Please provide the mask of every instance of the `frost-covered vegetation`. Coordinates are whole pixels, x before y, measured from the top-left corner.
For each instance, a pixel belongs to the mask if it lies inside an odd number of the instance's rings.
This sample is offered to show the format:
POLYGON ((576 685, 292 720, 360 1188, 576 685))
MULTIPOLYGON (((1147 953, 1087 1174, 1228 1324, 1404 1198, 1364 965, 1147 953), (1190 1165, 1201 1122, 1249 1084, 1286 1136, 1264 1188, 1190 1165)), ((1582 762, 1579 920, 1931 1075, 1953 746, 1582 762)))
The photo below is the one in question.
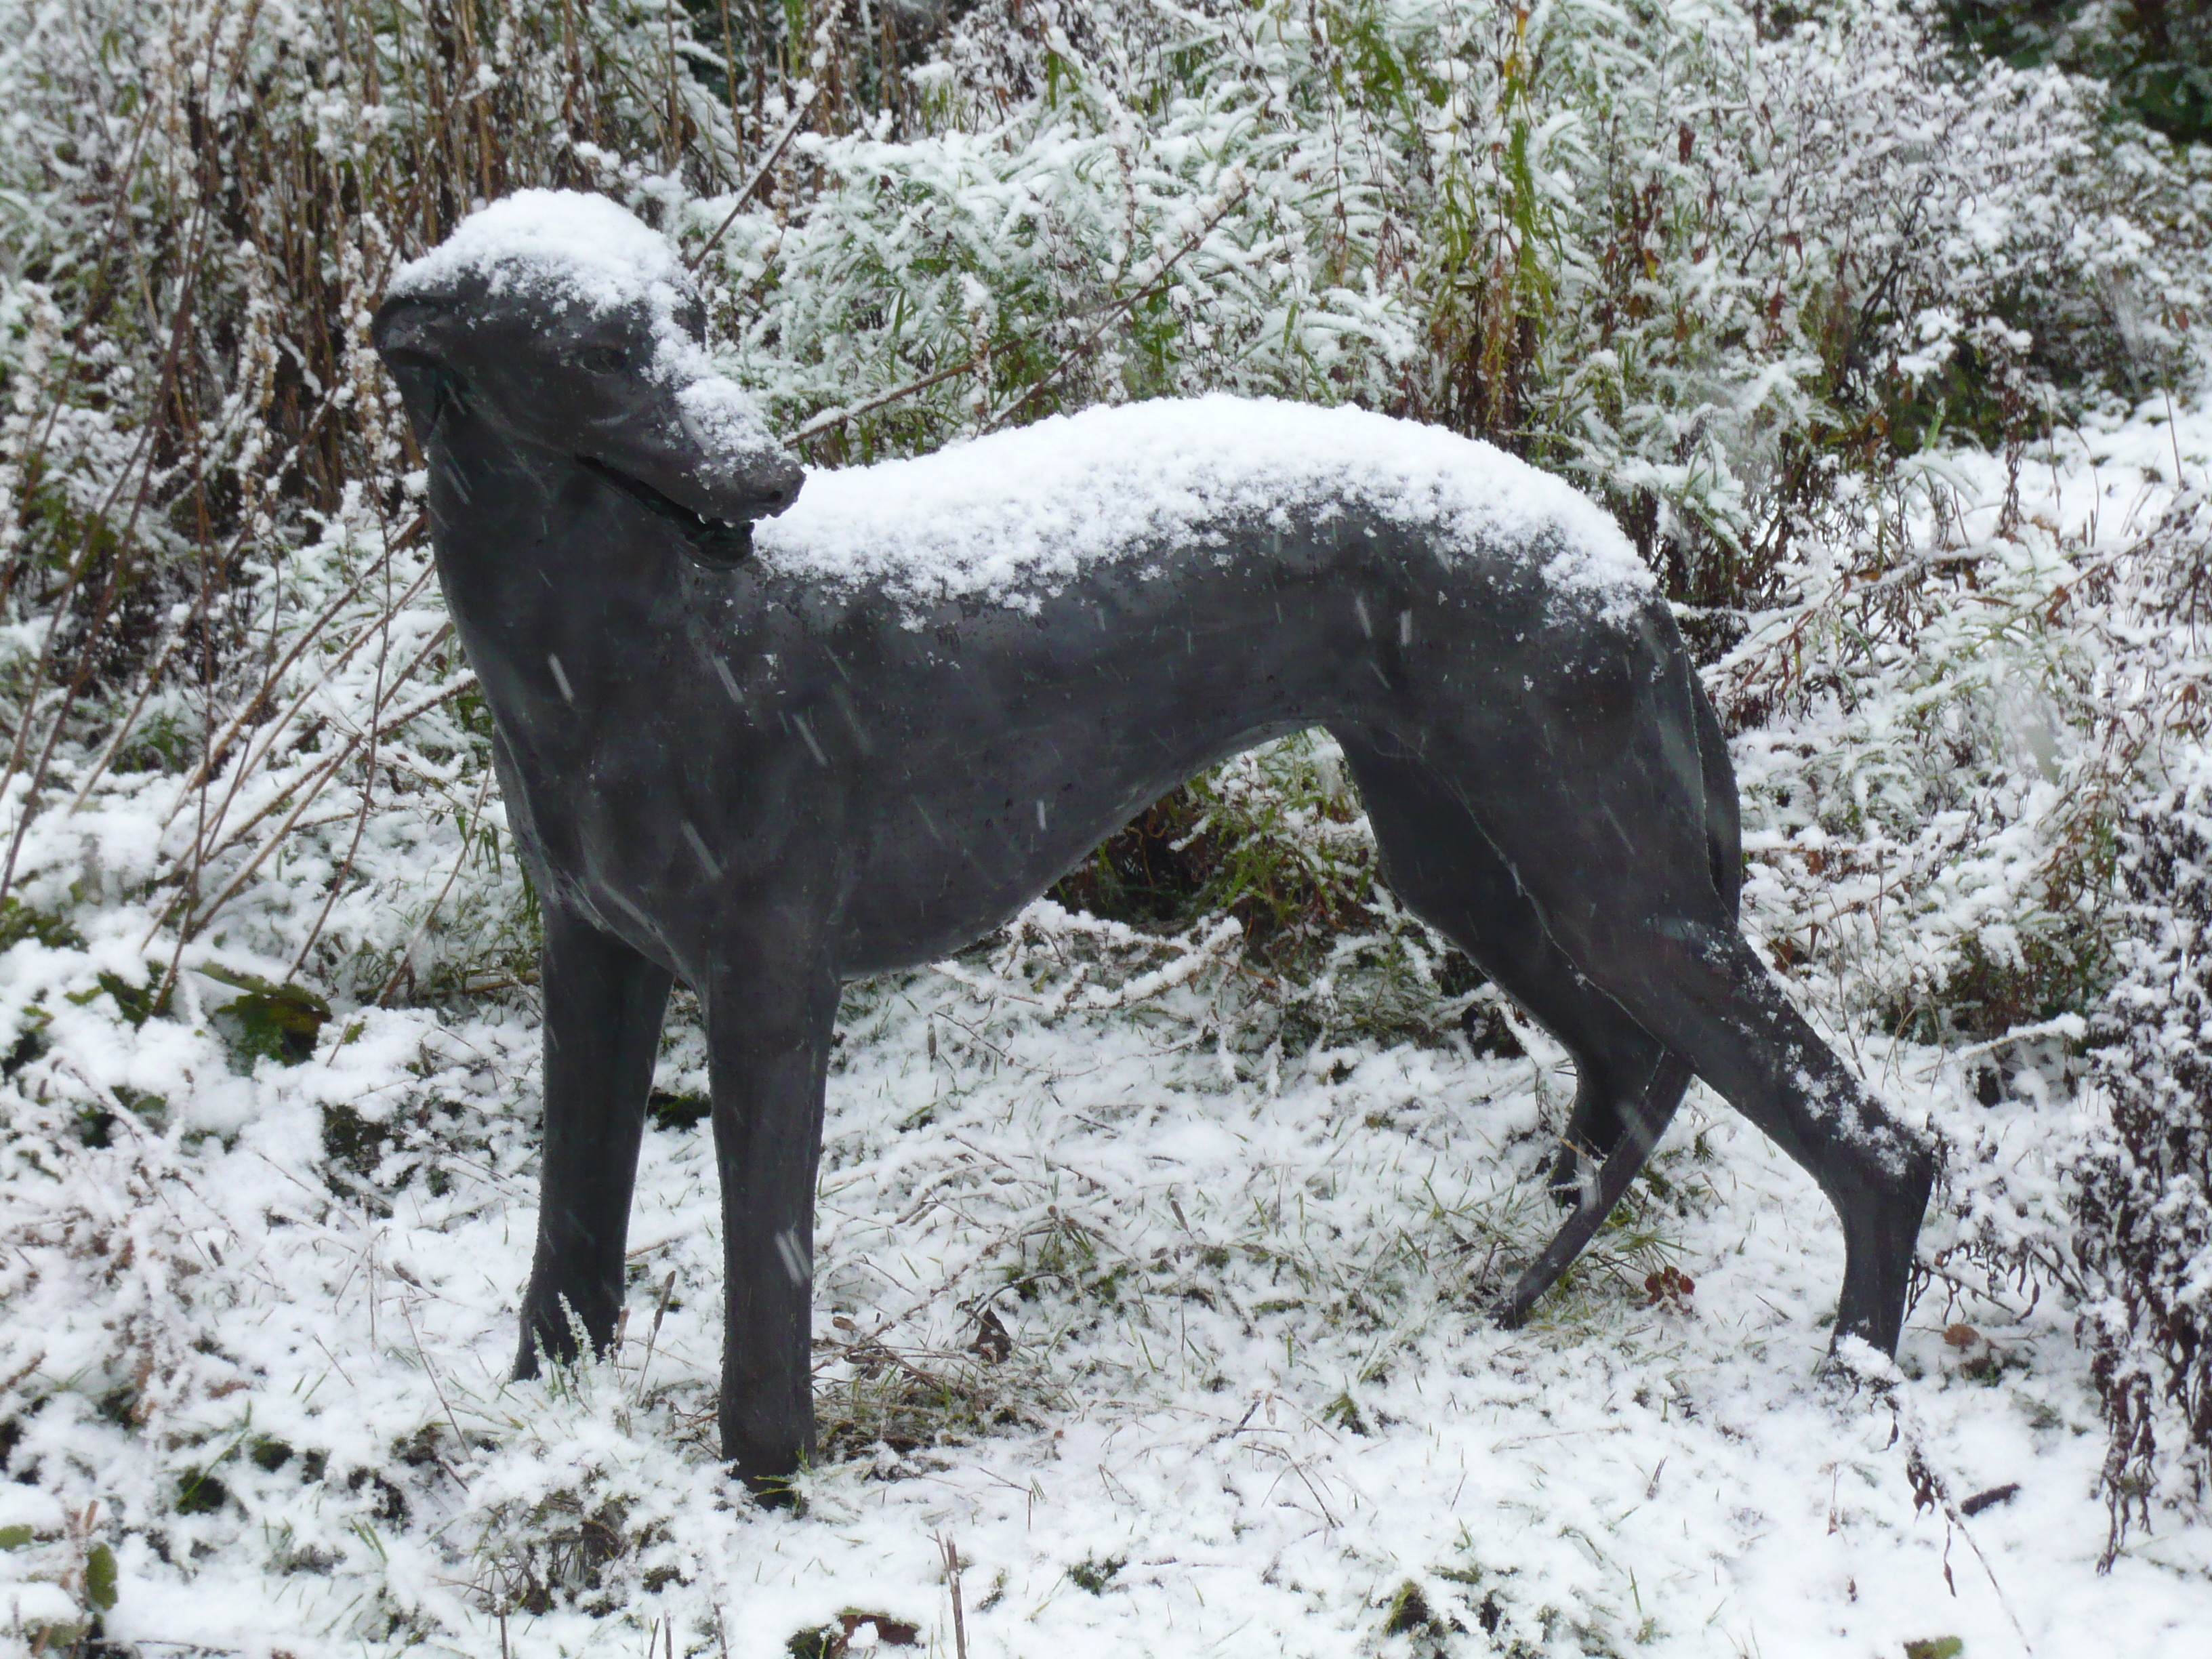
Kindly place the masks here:
POLYGON ((2183 7, 1464 0, 856 0, 850 5, 545 0, 17 0, 0 19, 0 1644, 315 1651, 840 1653, 906 1636, 952 1652, 951 1538, 970 1651, 1899 1652, 1907 1640, 2179 1654, 2212 1618, 2203 991, 2212 162, 2158 88, 2198 87, 2202 43, 2183 7), (1328 744, 1302 738, 1237 762, 1157 805, 999 938, 938 970, 853 988, 832 1090, 817 1264, 822 1455, 798 1516, 757 1513, 722 1481, 710 1447, 720 1279, 696 1025, 673 1022, 647 1141, 628 1332, 614 1360, 520 1388, 501 1383, 532 1218, 535 919, 487 764, 488 719, 439 609, 411 447, 365 335, 386 276, 480 199, 534 183, 607 191, 698 252, 725 363, 817 465, 912 453, 1061 409, 1214 387, 1367 406, 1490 437, 1598 495, 1669 586, 1731 731, 1747 804, 1747 925, 1819 1024, 1949 1149, 1899 1388, 1870 1403, 1812 1386, 1840 1253, 1816 1194, 1705 1096, 1532 1333, 1491 1330, 1482 1302, 1544 1237, 1538 1172, 1571 1091, 1557 1050, 1392 901, 1328 744), (2155 12, 2185 74, 2130 80, 2155 12))

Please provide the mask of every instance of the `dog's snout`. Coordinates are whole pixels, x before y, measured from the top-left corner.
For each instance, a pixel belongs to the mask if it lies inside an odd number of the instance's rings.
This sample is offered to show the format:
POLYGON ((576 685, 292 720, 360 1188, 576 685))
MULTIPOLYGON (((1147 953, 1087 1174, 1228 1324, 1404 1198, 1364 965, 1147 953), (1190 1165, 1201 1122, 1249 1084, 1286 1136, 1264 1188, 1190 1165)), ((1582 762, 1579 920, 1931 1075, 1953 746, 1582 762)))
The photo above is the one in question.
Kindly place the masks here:
POLYGON ((805 480, 804 468, 794 459, 787 456, 777 456, 769 459, 761 469, 761 479, 763 516, 773 516, 785 511, 796 501, 805 480))

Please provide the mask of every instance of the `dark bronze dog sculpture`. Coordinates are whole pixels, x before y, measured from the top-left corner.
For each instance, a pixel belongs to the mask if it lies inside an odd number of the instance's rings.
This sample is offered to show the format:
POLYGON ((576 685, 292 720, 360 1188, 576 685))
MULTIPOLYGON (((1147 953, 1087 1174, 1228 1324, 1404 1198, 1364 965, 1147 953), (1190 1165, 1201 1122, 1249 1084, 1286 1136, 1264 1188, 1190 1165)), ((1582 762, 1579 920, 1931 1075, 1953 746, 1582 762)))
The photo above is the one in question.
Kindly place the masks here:
POLYGON ((427 457, 433 540, 449 610, 495 719, 499 781, 544 912, 544 1139, 541 1213, 517 1371, 612 1334, 623 1295, 625 1232, 657 1037, 673 975, 696 988, 706 1012, 727 1282, 720 1427, 729 1462, 757 1484, 790 1474, 810 1447, 811 1246, 826 1066, 841 981, 932 960, 986 933, 1150 800, 1225 755, 1318 724, 1342 744, 1397 892, 1573 1054, 1579 1084, 1558 1181, 1581 1201, 1503 1309, 1516 1319, 1590 1236, 1646 1157, 1694 1072, 1812 1174, 1843 1219, 1847 1261, 1835 1329, 1893 1351, 1934 1161, 1929 1146, 1876 1103, 1790 1006, 1736 929, 1737 804, 1719 732, 1669 614, 1610 520, 1567 488, 1483 446, 1373 415, 1220 398, 1095 411, 908 461, 807 480, 704 357, 701 311, 667 243, 599 198, 532 194, 494 204, 396 282, 374 329, 427 457))

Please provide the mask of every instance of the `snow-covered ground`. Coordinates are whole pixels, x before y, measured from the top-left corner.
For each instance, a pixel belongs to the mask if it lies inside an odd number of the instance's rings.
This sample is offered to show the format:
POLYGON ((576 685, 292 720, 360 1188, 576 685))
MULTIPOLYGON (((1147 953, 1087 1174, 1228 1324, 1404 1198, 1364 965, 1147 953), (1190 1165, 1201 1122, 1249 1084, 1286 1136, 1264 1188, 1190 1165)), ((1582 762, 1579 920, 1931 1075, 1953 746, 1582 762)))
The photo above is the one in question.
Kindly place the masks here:
MULTIPOLYGON (((1138 1654, 1905 1655, 2201 1656, 2212 1627, 2212 1528, 2163 1509, 2103 1577, 2102 1425, 2059 1297, 1920 1303, 1908 1323, 1894 1401, 1820 1378, 1841 1240, 1813 1185, 1702 1090, 1668 1136, 1636 1210, 1526 1331, 1498 1332, 1482 1306, 1555 1219, 1537 1189, 1572 1083, 1559 1052, 1531 1033, 1526 1056, 1326 1036, 1314 1047, 1255 1039, 1249 981, 1213 963, 1123 1008, 1055 1012, 1066 962, 1103 937, 1046 924, 1022 948, 852 989, 831 1085, 817 1260, 821 1458, 793 1510, 758 1510, 725 1480, 714 1452, 720 1261, 706 1127, 678 1121, 704 1085, 696 1028, 673 1021, 635 1210, 629 1323, 616 1359, 522 1386, 505 1382, 533 1224, 536 1017, 526 1000, 337 1013, 305 1062, 240 1061, 211 1012, 228 989, 187 972, 182 1017, 131 1024, 112 982, 149 918, 120 913, 90 945, 24 938, 2 959, 11 1042, 43 1017, 42 1040, 10 1060, 0 1196, 0 1417, 15 1424, 0 1530, 1 1652, 109 1597, 106 1637, 152 1652, 631 1654, 784 1655, 811 1630, 957 1651, 944 1544, 957 1551, 966 1651, 978 1658, 1138 1654), (2017 1485, 1964 1523, 1914 1501, 1919 1463, 1957 1500, 2017 1485), (1654 1297, 1650 1276, 1671 1264, 1693 1288, 1654 1297)), ((2160 501, 2160 475, 2212 464, 2212 413, 2192 407, 2173 429, 2152 409, 2022 479, 2022 512, 2109 539, 2160 501)), ((1893 1099, 2025 1163, 2069 1133, 2072 1106, 2051 1084, 1981 1107, 1967 1061, 1839 1026, 1807 993, 1893 1099)), ((1753 884, 1753 927, 1779 925, 1792 888, 1753 884)), ((1111 983, 1176 953, 1113 947, 1111 983)))
POLYGON ((1659 1162, 1674 1200, 1646 1198, 1659 1248, 1627 1240, 1531 1330, 1501 1334, 1475 1305, 1548 1219, 1529 1196, 1571 1082, 1562 1061, 1358 1045, 1267 1065, 1224 1061, 1194 989, 1139 1018, 1040 1018, 927 975, 855 994, 832 1094, 818 1253, 823 1419, 836 1437, 797 1514, 757 1510, 720 1476, 713 1446, 719 1247, 704 1126, 651 1132, 635 1217, 629 1337, 616 1364, 542 1383, 504 1384, 530 1237, 530 1019, 379 1014, 311 1064, 197 1089, 168 1136, 119 1121, 36 1195, 19 1180, 9 1200, 9 1360, 60 1382, 15 1455, 120 1553, 112 1638, 257 1652, 499 1651, 498 1606, 516 1655, 634 1651, 666 1619, 681 1651, 781 1656, 793 1634, 858 1610, 915 1624, 936 1653, 953 1651, 939 1538, 957 1547, 972 1655, 1441 1652, 1898 1655, 1907 1640, 1960 1635, 1972 1653, 2059 1653, 2196 1656, 2212 1619, 2212 1533, 2180 1527, 2140 1540, 2101 1578, 2100 1425, 2062 1310, 1976 1325, 1988 1347, 1947 1346, 1941 1298, 1923 1301, 1901 1352, 1928 1463, 1959 1498, 2017 1482, 1960 1537, 1915 1498, 1889 1406, 1818 1381, 1841 1243, 1818 1191, 1708 1096, 1684 1115, 1659 1162), (358 1191, 335 1191, 323 1159, 329 1108, 378 1112, 398 1143, 358 1191), (1695 1288, 1655 1308, 1641 1280, 1664 1254, 1695 1288), (986 1305, 1013 1345, 997 1364, 969 1352, 986 1305), (234 1125, 235 1140, 186 1145, 203 1111, 234 1125), (550 1583, 575 1601, 533 1616, 522 1607, 550 1583))

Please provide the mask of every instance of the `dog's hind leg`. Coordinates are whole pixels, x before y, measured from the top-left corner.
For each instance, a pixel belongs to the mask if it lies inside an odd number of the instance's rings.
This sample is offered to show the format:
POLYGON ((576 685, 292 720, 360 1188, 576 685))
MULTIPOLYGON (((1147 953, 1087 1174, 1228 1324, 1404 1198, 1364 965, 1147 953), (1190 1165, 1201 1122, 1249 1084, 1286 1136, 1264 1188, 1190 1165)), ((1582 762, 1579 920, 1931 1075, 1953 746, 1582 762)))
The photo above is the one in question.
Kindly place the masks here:
POLYGON ((1855 1335, 1893 1353, 1902 1321, 1916 1240, 1936 1173, 1934 1146, 1872 1097, 1794 1008, 1732 924, 1664 913, 1610 921, 1586 958, 1601 965, 1605 988, 1692 1064, 1699 1075, 1816 1180, 1842 1222, 1847 1258, 1834 1328, 1837 1340, 1855 1335))
MULTIPOLYGON (((1705 842, 1712 882, 1725 915, 1732 921, 1737 918, 1743 874, 1739 800, 1724 735, 1711 703, 1698 687, 1691 687, 1698 754, 1703 784, 1705 842)), ((1563 1203, 1573 1201, 1593 1177, 1579 1165, 1586 1159, 1601 1165, 1608 1160, 1630 1126, 1611 1091, 1579 1090, 1552 1177, 1553 1190, 1563 1203)), ((1681 1078, 1654 1083, 1654 1090, 1672 1089, 1674 1099, 1686 1085, 1690 1073, 1675 1060, 1681 1078)), ((1602 998, 1570 964, 1561 969, 1591 995, 1602 998)), ((1631 1166, 1621 1182, 1632 1179, 1638 1169, 1631 1166)), ((1598 1177, 1601 1193, 1608 1183, 1598 1177)), ((1618 1006, 1604 998, 1607 1008, 1618 1006)))
POLYGON ((1358 733, 1339 733, 1378 841, 1387 880, 1401 900, 1446 936, 1571 1053, 1577 1070, 1577 1093, 1552 1179, 1554 1193, 1574 1207, 1561 1231, 1515 1285, 1499 1311, 1504 1322, 1516 1324, 1587 1243, 1632 1183, 1680 1105, 1691 1071, 1580 973, 1553 941, 1537 909, 1462 802, 1429 767, 1358 733))
MULTIPOLYGON (((1564 1204, 1580 1200, 1583 1212, 1571 1218, 1508 1297, 1505 1322, 1515 1323, 1580 1250, 1639 1170, 1658 1132, 1640 1117, 1622 1112, 1609 1093, 1579 1090, 1552 1177, 1553 1190, 1564 1204), (1642 1153, 1633 1149, 1639 1137, 1646 1141, 1642 1153), (1597 1166, 1594 1171, 1581 1168, 1584 1159, 1597 1166), (1596 1200, 1589 1197, 1594 1182, 1596 1200)), ((1738 915, 1743 872, 1739 800, 1725 738, 1715 711, 1700 688, 1692 684, 1691 692, 1704 796, 1705 842, 1713 887, 1731 921, 1738 915)), ((1668 1054, 1646 1092, 1650 1097, 1677 1101, 1692 1073, 1679 1057, 1668 1054)), ((1587 987, 1577 972, 1576 983, 1587 987)))
POLYGON ((1847 1258, 1835 1330, 1893 1352, 1903 1316, 1917 1235, 1936 1172, 1933 1146, 1872 1096, 1796 1012, 1736 928, 1732 906, 1715 886, 1701 808, 1657 739, 1644 739, 1634 726, 1591 720, 1585 733, 1568 731, 1540 769, 1499 755, 1469 775, 1514 775, 1520 787, 1486 795, 1480 815, 1498 854, 1518 872, 1553 942, 1638 1024, 1689 1066, 1817 1181, 1843 1224, 1847 1258))

